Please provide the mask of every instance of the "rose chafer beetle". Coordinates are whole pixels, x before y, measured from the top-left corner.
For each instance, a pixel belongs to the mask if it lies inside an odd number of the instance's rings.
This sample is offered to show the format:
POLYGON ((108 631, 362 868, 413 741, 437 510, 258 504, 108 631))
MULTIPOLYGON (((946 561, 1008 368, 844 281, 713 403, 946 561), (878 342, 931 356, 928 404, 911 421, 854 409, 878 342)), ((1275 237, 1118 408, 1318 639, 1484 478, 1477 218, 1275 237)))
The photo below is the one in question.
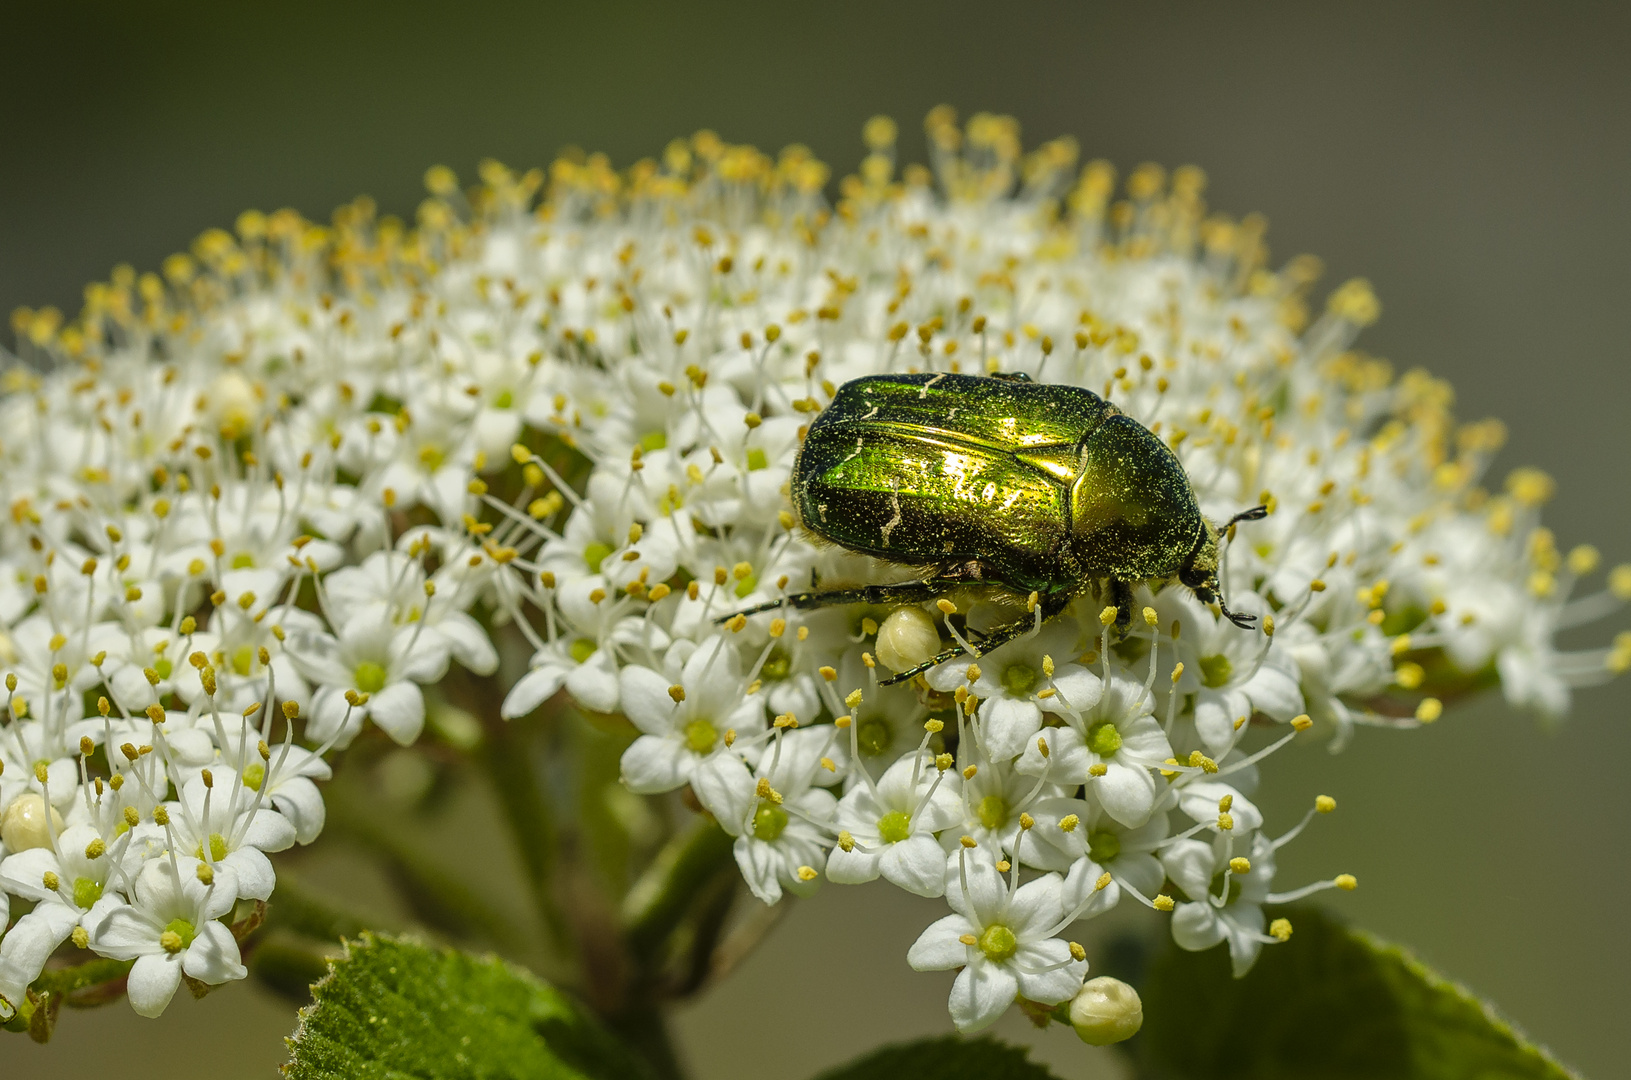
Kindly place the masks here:
MULTIPOLYGON (((909 582, 793 594, 737 614, 749 615, 788 604, 803 609, 846 603, 920 603, 958 587, 983 583, 1034 596, 1029 615, 994 629, 972 646, 980 656, 1020 636, 1039 623, 1060 613, 1077 594, 1107 586, 1123 631, 1131 620, 1134 584, 1177 579, 1206 604, 1216 602, 1236 625, 1250 628, 1256 617, 1229 611, 1218 595, 1219 537, 1238 521, 1262 518, 1264 506, 1237 515, 1219 529, 1202 516, 1183 466, 1160 438, 1099 396, 1081 387, 1033 383, 1026 375, 978 376, 931 373, 867 376, 847 382, 812 424, 799 451, 791 481, 792 501, 802 526, 819 538, 879 559, 929 569, 925 577, 909 582)), ((957 646, 885 682, 907 679, 963 652, 957 646)))

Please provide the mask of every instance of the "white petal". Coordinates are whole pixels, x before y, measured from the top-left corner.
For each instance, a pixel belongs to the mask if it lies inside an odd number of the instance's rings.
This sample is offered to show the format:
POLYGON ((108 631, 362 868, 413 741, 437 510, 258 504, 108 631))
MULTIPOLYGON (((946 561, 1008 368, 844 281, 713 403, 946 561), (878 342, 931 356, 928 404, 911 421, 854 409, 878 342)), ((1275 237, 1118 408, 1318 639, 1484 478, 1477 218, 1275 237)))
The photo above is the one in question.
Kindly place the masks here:
POLYGON ((621 773, 623 781, 631 791, 637 794, 654 794, 672 790, 686 784, 697 758, 674 740, 651 735, 641 735, 624 753, 621 760, 621 773))
POLYGON ((555 694, 564 683, 571 669, 551 663, 535 667, 515 683, 507 695, 501 707, 501 716, 505 719, 513 719, 527 715, 555 694))
POLYGON ((248 971, 242 963, 238 946, 229 928, 217 921, 211 920, 200 927, 194 941, 182 956, 182 965, 186 974, 204 983, 214 985, 246 977, 248 971))
POLYGON ((1031 702, 1000 695, 983 702, 979 711, 983 747, 991 760, 1007 760, 1018 756, 1034 743, 1036 734, 1041 728, 1041 711, 1031 702))
POLYGON ((959 939, 965 935, 977 934, 977 928, 960 915, 953 914, 942 917, 923 931, 908 951, 908 964, 916 971, 949 970, 969 963, 969 948, 959 939))
MULTIPOLYGON (((858 849, 847 852, 840 848, 835 848, 828 857, 826 873, 829 880, 842 884, 858 884, 873 880, 879 876, 881 855, 877 853, 867 854, 858 849)), ((936 845, 934 871, 937 876, 944 877, 944 856, 936 845)))
POLYGON ((622 668, 618 676, 622 709, 626 717, 646 735, 666 735, 675 730, 679 706, 669 694, 670 681, 654 670, 635 665, 622 668))
POLYGON ((749 835, 737 838, 733 847, 735 859, 744 879, 753 895, 769 906, 778 903, 782 897, 782 886, 779 880, 781 861, 773 845, 756 839, 749 835))
POLYGON ((1002 1016, 1013 1002, 1019 990, 1017 978, 1005 965, 994 964, 978 957, 957 976, 948 1004, 951 1017, 959 1031, 968 1033, 984 1029, 1002 1016))
POLYGON ((1087 967, 1086 961, 1074 961, 1071 957, 1068 944, 1061 939, 1053 938, 1021 946, 1012 959, 1020 992, 1028 999, 1046 1004, 1057 1004, 1074 997, 1081 986, 1087 967))
POLYGON ((1174 941, 1179 947, 1189 951, 1200 951, 1213 947, 1225 937, 1225 931, 1210 902, 1179 903, 1171 919, 1171 930, 1174 941))
POLYGON ((1092 784, 1096 794, 1106 813, 1121 824, 1131 827, 1143 825, 1150 818, 1155 798, 1155 784, 1151 771, 1141 766, 1129 766, 1116 761, 1107 762, 1107 773, 1092 784))
POLYGON ((618 711, 620 683, 615 657, 610 649, 598 649, 584 663, 568 674, 565 684, 567 689, 580 706, 592 712, 609 713, 618 711))
POLYGON ((183 967, 178 958, 161 951, 139 957, 128 975, 127 994, 134 1011, 141 1016, 155 1018, 162 1015, 180 984, 183 967))
POLYGON ((890 845, 879 855, 878 872, 888 881, 909 892, 926 897, 942 896, 945 886, 945 854, 939 844, 927 832, 918 832, 904 840, 890 845))
POLYGON ((370 697, 367 707, 370 719, 400 745, 409 745, 417 739, 423 728, 425 713, 423 693, 415 683, 400 680, 389 685, 370 697))
POLYGON ((745 764, 733 754, 724 751, 703 760, 690 772, 690 782, 700 801, 730 835, 738 835, 751 825, 746 820, 755 799, 755 780, 745 764))

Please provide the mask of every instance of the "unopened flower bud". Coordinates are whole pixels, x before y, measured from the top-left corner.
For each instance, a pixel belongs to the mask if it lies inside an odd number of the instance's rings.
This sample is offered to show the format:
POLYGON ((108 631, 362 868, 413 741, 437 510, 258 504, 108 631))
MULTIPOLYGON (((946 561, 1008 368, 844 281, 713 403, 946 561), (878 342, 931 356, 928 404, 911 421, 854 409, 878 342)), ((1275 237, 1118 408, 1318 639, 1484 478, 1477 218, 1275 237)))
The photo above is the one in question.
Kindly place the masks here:
POLYGON ((1083 1042, 1097 1047, 1123 1042, 1139 1031, 1143 1020, 1141 999, 1135 989, 1126 983, 1108 976, 1100 976, 1086 982, 1070 1004, 1069 1013, 1071 1025, 1083 1042))

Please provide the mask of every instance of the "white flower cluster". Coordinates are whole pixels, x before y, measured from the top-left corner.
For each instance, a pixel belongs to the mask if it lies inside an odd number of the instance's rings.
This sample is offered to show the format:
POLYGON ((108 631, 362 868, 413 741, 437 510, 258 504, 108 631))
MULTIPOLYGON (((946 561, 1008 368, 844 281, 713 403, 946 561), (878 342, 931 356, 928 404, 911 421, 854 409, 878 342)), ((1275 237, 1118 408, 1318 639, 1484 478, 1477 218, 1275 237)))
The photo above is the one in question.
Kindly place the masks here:
POLYGON ((1077 994, 1088 963, 1067 929, 1128 899, 1165 913, 1184 948, 1227 944, 1238 972, 1291 928, 1261 908, 1350 878, 1274 893, 1275 852, 1309 820, 1272 839, 1250 798, 1261 760, 1304 729, 1341 744, 1355 724, 1432 722, 1443 698, 1498 684, 1512 702, 1560 717, 1570 690, 1631 664, 1631 639, 1592 653, 1559 653, 1554 636, 1631 596, 1631 567, 1614 571, 1609 590, 1570 599, 1598 559, 1589 547, 1561 556, 1536 517, 1550 482, 1521 470, 1500 496, 1476 486, 1501 434, 1494 423, 1455 427, 1444 384, 1347 351, 1377 307, 1364 283, 1344 285, 1309 326, 1303 296, 1317 272, 1310 259, 1268 269, 1260 221, 1205 216, 1198 170, 1137 169, 1116 201, 1112 170, 1060 140, 1022 158, 1013 122, 981 114, 962 130, 940 109, 927 125, 936 169, 895 170, 893 124, 868 124, 869 157, 828 207, 825 168, 796 147, 774 160, 703 133, 620 175, 598 157, 558 161, 548 178, 487 165, 468 193, 437 168, 415 229, 354 204, 322 228, 289 213, 247 215, 147 276, 120 269, 68 327, 50 310, 13 317, 28 364, 10 368, 0 406, 0 649, 10 715, 0 732, 0 897, 32 904, 0 942, 0 1015, 11 1015, 62 943, 133 963, 128 994, 140 1013, 159 1014, 184 977, 211 985, 245 974, 228 919, 275 887, 268 853, 317 837, 326 755, 371 722, 404 744, 421 733, 424 695, 452 663, 494 678, 497 636, 524 637, 534 655, 503 701, 505 717, 525 716, 564 689, 583 710, 623 714, 638 731, 622 760, 625 783, 638 794, 689 789, 730 835, 745 881, 760 900, 878 877, 951 906, 909 951, 914 968, 959 969, 949 1008, 959 1028, 983 1027, 1020 998, 1051 1006, 1077 994), (917 606, 732 614, 813 585, 904 580, 912 573, 812 542, 792 517, 788 486, 805 426, 845 381, 870 373, 923 371, 1014 372, 1098 390, 1174 447, 1214 521, 1261 502, 1272 510, 1226 544, 1223 594, 1260 627, 1243 631, 1173 582, 1142 585, 1125 634, 1093 582, 1069 611, 1009 645, 889 687, 884 678, 1025 610, 1026 598, 972 593, 917 606))

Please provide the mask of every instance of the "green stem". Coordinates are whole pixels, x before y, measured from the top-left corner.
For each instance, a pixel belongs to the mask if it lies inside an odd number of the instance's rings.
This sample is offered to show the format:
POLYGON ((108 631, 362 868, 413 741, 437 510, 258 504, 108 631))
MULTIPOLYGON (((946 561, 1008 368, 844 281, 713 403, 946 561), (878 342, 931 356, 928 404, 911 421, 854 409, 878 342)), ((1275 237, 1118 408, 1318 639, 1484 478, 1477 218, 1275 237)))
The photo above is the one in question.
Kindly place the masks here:
POLYGON ((484 715, 485 738, 481 757, 527 875, 528 883, 537 912, 557 948, 569 945, 566 921, 552 891, 557 837, 551 810, 538 785, 538 773, 531 755, 532 739, 527 720, 488 722, 484 715))
POLYGON ((30 985, 38 993, 54 993, 67 994, 123 979, 133 966, 134 960, 115 960, 98 958, 70 967, 46 970, 30 985))
POLYGON ((710 877, 733 864, 733 840, 712 819, 699 820, 690 830, 672 838, 626 895, 623 907, 625 934, 635 957, 648 962, 657 947, 684 919, 699 891, 710 877))

